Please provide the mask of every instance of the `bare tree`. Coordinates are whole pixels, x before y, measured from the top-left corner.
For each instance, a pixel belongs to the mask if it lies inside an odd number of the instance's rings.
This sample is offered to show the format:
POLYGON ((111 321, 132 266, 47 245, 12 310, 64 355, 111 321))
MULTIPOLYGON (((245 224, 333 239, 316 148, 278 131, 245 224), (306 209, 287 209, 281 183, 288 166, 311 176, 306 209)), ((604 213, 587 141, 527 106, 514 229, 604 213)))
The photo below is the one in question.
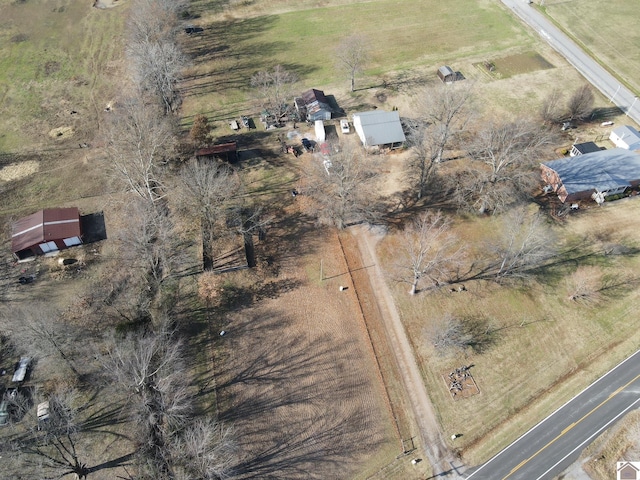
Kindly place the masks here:
POLYGON ((496 258, 493 269, 496 279, 508 278, 526 278, 532 275, 533 271, 543 265, 556 254, 554 234, 546 223, 542 214, 529 212, 526 208, 522 207, 513 210, 505 215, 500 234, 500 239, 490 247, 496 258))
POLYGON ((369 51, 367 38, 358 34, 354 34, 344 39, 337 47, 336 52, 337 65, 338 69, 348 75, 350 80, 351 92, 355 91, 355 81, 357 76, 363 72, 365 66, 369 59, 369 51))
POLYGON ((170 453, 172 436, 188 423, 192 407, 187 386, 186 372, 182 355, 183 344, 167 333, 160 333, 114 341, 103 361, 105 369, 112 378, 132 395, 129 406, 134 423, 138 426, 140 434, 139 440, 142 458, 146 465, 161 476, 172 475, 173 467, 170 453))
POLYGON ((174 112, 179 104, 179 97, 177 89, 177 84, 181 77, 181 73, 187 64, 186 57, 176 43, 166 40, 161 42, 153 41, 147 41, 130 45, 127 52, 131 62, 131 72, 134 84, 144 92, 153 92, 162 102, 165 114, 174 112))
POLYGON ((260 107, 276 117, 278 121, 288 113, 293 96, 293 86, 299 80, 296 74, 287 70, 280 65, 276 65, 272 70, 265 70, 257 72, 251 79, 251 85, 254 89, 257 101, 260 107))
POLYGON ((73 475, 78 479, 84 479, 91 473, 91 469, 81 460, 81 453, 78 448, 78 439, 80 432, 80 428, 76 418, 79 406, 78 401, 79 396, 72 390, 56 392, 48 398, 48 419, 38 422, 34 419, 30 419, 35 426, 26 434, 17 435, 0 450, 4 455, 9 457, 10 462, 3 462, 3 472, 13 478, 27 478, 20 475, 27 473, 32 469, 36 470, 37 478, 55 479, 73 475))
POLYGON ((545 149, 552 143, 553 136, 552 132, 524 120, 502 122, 490 122, 481 128, 468 147, 468 154, 472 162, 466 172, 459 173, 455 180, 455 199, 461 208, 482 213, 490 212, 499 213, 509 206, 519 202, 531 195, 531 191, 538 181, 538 175, 535 168, 545 149))
POLYGON ((566 281, 569 300, 589 306, 593 306, 599 303, 602 298, 602 289, 604 285, 604 280, 602 271, 597 266, 580 266, 568 277, 566 281))
POLYGON ((445 354, 455 350, 463 350, 471 341, 471 335, 466 331, 463 320, 447 312, 447 314, 435 321, 425 332, 428 339, 440 354, 445 354))
POLYGON ((205 115, 200 114, 195 116, 192 126, 190 130, 189 135, 191 139, 197 147, 208 144, 210 139, 209 135, 210 135, 211 128, 205 115))
POLYGON ((45 304, 33 303, 21 310, 12 309, 9 316, 4 318, 5 325, 10 326, 11 330, 10 337, 20 349, 27 352, 35 358, 41 358, 52 356, 62 361, 77 379, 81 375, 76 367, 75 358, 78 346, 82 345, 78 329, 71 325, 57 312, 45 304))
POLYGON ((204 162, 196 160, 192 160, 184 166, 181 173, 179 194, 182 207, 200 222, 202 232, 203 252, 205 259, 214 258, 214 251, 217 240, 228 233, 228 221, 229 213, 232 209, 232 199, 241 193, 241 184, 238 176, 227 167, 214 162, 204 162))
POLYGON ((554 89, 543 101, 540 111, 540 116, 543 122, 550 124, 559 122, 564 116, 561 105, 562 97, 562 91, 559 89, 554 89))
POLYGON ((492 329, 489 320, 485 318, 466 318, 454 315, 450 313, 446 313, 441 317, 435 320, 432 324, 425 328, 424 333, 428 341, 432 344, 439 355, 445 355, 464 351, 469 349, 478 354, 485 352, 495 341, 495 329, 492 329))
POLYGON ((175 111, 179 103, 177 84, 187 63, 186 58, 175 39, 179 24, 177 13, 184 8, 186 2, 167 0, 137 0, 133 3, 130 13, 128 27, 130 38, 128 43, 127 52, 130 62, 130 72, 134 85, 142 91, 152 92, 163 104, 165 114, 175 111))
POLYGON ((112 123, 108 126, 106 134, 107 140, 107 150, 112 167, 117 176, 126 187, 148 202, 154 203, 161 199, 165 196, 162 167, 166 164, 171 157, 175 141, 172 127, 167 119, 162 117, 154 106, 146 103, 142 100, 129 100, 124 106, 122 110, 115 115, 112 123))
POLYGON ((309 188, 308 193, 316 202, 316 213, 320 221, 334 225, 339 229, 343 229, 347 224, 372 220, 376 214, 376 197, 374 185, 378 178, 378 171, 373 158, 365 158, 363 151, 346 144, 343 149, 328 160, 313 162, 311 169, 307 172, 309 188))
POLYGON ((402 263, 397 266, 407 273, 404 277, 411 285, 410 294, 415 294, 418 289, 418 285, 421 279, 427 277, 434 285, 438 285, 442 282, 447 281, 452 267, 459 263, 464 255, 464 250, 459 244, 457 237, 451 232, 450 223, 441 213, 424 213, 413 222, 403 233, 402 246, 404 253, 402 263))
POLYGON ((176 233, 168 210, 160 205, 154 205, 141 201, 133 201, 124 209, 129 222, 117 236, 124 247, 122 258, 128 260, 130 268, 139 272, 142 283, 152 297, 162 282, 175 273, 175 269, 180 262, 181 254, 181 240, 176 233))
POLYGON ((184 472, 183 479, 189 479, 216 480, 229 477, 235 450, 232 429, 213 419, 208 418, 197 420, 183 431, 174 443, 174 458, 178 459, 184 472))
POLYGON ((594 96, 592 89, 588 84, 584 84, 573 93, 569 99, 567 106, 569 120, 583 121, 589 118, 593 112, 594 96))
POLYGON ((472 86, 442 85, 435 88, 423 90, 419 95, 418 108, 420 118, 417 125, 411 129, 408 138, 412 151, 411 159, 409 165, 409 180, 415 185, 418 200, 425 194, 436 173, 438 164, 442 161, 444 153, 448 147, 455 132, 461 130, 469 119, 469 108, 472 92, 472 86))

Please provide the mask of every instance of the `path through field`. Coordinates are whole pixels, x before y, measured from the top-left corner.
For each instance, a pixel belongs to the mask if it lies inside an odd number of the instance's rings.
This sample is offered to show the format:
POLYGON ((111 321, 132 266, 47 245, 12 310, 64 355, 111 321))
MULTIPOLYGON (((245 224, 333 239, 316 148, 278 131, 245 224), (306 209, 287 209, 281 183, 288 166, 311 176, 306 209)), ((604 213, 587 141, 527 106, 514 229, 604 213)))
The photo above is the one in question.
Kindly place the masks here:
MULTIPOLYGON (((366 267, 357 271, 365 273, 366 278, 361 277, 351 268, 355 290, 362 293, 368 288, 372 289, 382 320, 391 351, 395 357, 397 369, 399 373, 406 398, 414 418, 415 425, 419 432, 419 445, 426 455, 432 466, 434 475, 450 474, 452 478, 458 477, 463 469, 460 460, 456 459, 443 440, 432 404, 428 396, 406 332, 400 318, 378 262, 375 248, 377 243, 381 238, 381 234, 366 226, 351 227, 351 233, 356 241, 362 263, 366 267)), ((347 257, 357 254, 346 243, 345 252, 347 257)))

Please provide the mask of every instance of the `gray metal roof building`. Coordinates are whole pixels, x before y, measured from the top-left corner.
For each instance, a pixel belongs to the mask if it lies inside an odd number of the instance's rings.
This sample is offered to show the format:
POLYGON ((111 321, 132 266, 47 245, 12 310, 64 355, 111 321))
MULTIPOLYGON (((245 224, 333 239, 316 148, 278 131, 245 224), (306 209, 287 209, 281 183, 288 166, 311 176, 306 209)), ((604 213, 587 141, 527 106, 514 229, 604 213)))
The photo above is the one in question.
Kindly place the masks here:
POLYGON ((640 182, 640 155, 631 151, 620 148, 616 148, 584 154, 571 158, 565 158, 548 162, 541 164, 543 181, 550 185, 563 202, 576 200, 590 197, 595 192, 604 193, 605 196, 623 192, 627 188, 637 186, 640 182))
POLYGON ((398 112, 394 111, 388 112, 380 110, 369 111, 353 114, 353 121, 354 127, 364 146, 379 146, 384 145, 397 146, 406 141, 400 120, 398 112))

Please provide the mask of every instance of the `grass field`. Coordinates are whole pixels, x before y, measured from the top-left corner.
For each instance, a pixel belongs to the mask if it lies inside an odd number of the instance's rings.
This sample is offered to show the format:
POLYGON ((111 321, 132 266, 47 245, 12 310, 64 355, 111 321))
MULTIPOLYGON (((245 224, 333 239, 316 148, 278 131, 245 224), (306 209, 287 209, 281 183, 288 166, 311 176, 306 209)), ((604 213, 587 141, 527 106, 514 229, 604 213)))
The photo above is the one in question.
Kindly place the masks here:
POLYGON ((638 3, 621 0, 604 1, 598 0, 574 1, 546 0, 544 4, 544 9, 548 15, 602 63, 606 67, 623 81, 635 94, 640 94, 640 33, 637 28, 638 8, 638 3))
MULTIPOLYGON (((451 293, 446 289, 409 298, 405 285, 396 285, 396 299, 422 365, 427 388, 438 409, 443 430, 463 433, 454 446, 462 449, 467 461, 474 464, 487 459, 613 365, 635 350, 639 339, 634 311, 640 295, 636 287, 640 260, 636 252, 639 245, 631 226, 617 228, 640 212, 640 203, 636 200, 627 200, 584 212, 557 228, 563 246, 580 245, 574 253, 590 254, 580 260, 557 259, 556 265, 544 270, 534 283, 508 288, 489 282, 466 282, 467 292, 451 293), (445 312, 483 320, 491 334, 492 344, 483 354, 468 352, 443 357, 436 355, 424 331, 445 312), (567 300, 566 275, 582 264, 595 265, 618 284, 597 308, 588 308, 567 300), (439 374, 463 365, 473 365, 471 371, 480 389, 480 394, 463 400, 453 401, 439 374), (630 253, 623 255, 591 254, 606 250, 613 245, 625 245, 630 253)), ((457 228, 474 255, 473 248, 489 238, 496 227, 494 219, 478 219, 460 224, 457 228)), ((388 238, 382 255, 390 260, 398 250, 397 239, 388 238)))
POLYGON ((85 141, 87 132, 97 131, 97 114, 115 93, 110 75, 116 75, 123 50, 122 31, 123 16, 121 9, 101 10, 91 8, 91 3, 78 0, 30 0, 25 2, 0 0, 0 130, 0 153, 32 149, 57 144, 47 133, 54 128, 69 126, 75 130, 75 138, 85 141))
POLYGON ((248 7, 229 7, 223 10, 210 8, 220 2, 198 1, 193 6, 202 17, 193 21, 206 28, 203 35, 186 39, 185 44, 194 57, 190 80, 185 83, 186 98, 184 108, 189 115, 200 111, 218 119, 236 115, 242 108, 247 108, 250 77, 257 71, 281 64, 298 73, 301 86, 347 89, 348 81, 335 70, 334 51, 341 40, 356 32, 367 37, 370 43, 371 59, 364 76, 357 83, 361 88, 380 84, 382 79, 406 70, 428 68, 434 70, 443 63, 455 65, 456 61, 468 56, 493 57, 498 52, 530 46, 534 41, 520 25, 494 2, 463 0, 458 2, 373 0, 368 2, 329 1, 325 2, 269 2, 269 8, 281 13, 268 14, 257 5, 248 7))

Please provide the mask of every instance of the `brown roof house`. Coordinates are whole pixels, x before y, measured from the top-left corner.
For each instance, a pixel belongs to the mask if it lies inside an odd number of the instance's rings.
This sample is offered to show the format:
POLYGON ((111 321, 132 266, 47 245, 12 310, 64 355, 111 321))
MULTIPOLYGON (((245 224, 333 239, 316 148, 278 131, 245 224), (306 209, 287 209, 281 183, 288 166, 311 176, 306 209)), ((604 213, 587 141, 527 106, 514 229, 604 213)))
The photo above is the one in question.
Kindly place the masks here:
POLYGON ((12 252, 20 261, 39 255, 55 252, 77 245, 82 244, 82 237, 80 217, 78 208, 63 208, 45 209, 16 221, 12 226, 12 252))
POLYGON ((318 120, 331 120, 333 109, 323 91, 315 89, 310 89, 302 94, 301 97, 295 99, 295 106, 302 118, 310 122, 314 122, 318 120))

